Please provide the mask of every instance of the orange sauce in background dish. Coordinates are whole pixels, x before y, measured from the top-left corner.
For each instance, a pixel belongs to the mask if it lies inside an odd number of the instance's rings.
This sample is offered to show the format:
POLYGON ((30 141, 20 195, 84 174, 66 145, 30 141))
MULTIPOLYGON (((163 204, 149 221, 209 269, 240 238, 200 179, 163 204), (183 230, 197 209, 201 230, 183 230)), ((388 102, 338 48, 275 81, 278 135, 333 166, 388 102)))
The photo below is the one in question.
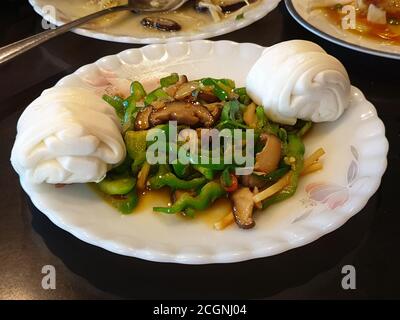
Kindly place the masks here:
MULTIPOLYGON (((387 23, 386 25, 376 24, 367 21, 367 16, 358 12, 356 14, 356 29, 352 29, 346 30, 352 33, 358 35, 379 41, 385 41, 386 44, 400 45, 400 25, 396 25, 387 23)), ((322 11, 331 22, 337 24, 340 29, 341 27, 341 21, 344 16, 339 9, 334 7, 332 8, 322 8, 322 11)), ((390 19, 388 16, 388 21, 390 19)))

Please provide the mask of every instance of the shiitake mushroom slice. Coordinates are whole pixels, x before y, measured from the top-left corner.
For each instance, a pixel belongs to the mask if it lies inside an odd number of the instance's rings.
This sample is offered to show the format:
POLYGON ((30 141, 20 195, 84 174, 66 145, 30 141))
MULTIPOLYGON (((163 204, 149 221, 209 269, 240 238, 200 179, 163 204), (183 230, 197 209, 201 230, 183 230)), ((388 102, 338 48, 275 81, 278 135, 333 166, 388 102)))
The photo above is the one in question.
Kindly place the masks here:
POLYGON ((165 123, 171 120, 174 120, 181 124, 192 126, 196 126, 200 124, 206 128, 210 127, 214 124, 215 120, 211 114, 208 109, 200 104, 193 104, 189 102, 181 101, 175 101, 166 103, 164 107, 160 109, 151 111, 149 118, 149 121, 152 126, 156 126, 160 124, 165 123))
POLYGON ((242 1, 228 5, 221 5, 222 12, 225 13, 231 13, 240 9, 246 5, 247 3, 243 1, 242 1))
POLYGON ((171 19, 164 18, 158 17, 145 17, 141 20, 141 24, 145 27, 155 29, 162 31, 169 31, 169 32, 181 30, 181 26, 175 21, 171 19))
POLYGON ((255 226, 255 222, 253 218, 253 207, 254 209, 253 194, 248 187, 242 187, 230 194, 230 198, 233 204, 233 213, 235 221, 240 228, 245 229, 249 229, 255 226))

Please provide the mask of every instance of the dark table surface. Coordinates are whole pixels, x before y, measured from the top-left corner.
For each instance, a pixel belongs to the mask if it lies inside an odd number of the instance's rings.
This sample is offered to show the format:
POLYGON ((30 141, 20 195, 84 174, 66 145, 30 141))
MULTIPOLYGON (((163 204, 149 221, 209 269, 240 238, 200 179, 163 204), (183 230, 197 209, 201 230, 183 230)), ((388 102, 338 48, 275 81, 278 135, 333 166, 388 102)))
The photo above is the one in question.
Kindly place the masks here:
MULTIPOLYGON (((297 299, 302 298, 343 299, 366 298, 400 298, 400 207, 398 203, 400 170, 400 62, 366 55, 336 46, 309 33, 295 22, 282 4, 266 17, 246 28, 217 38, 243 42, 252 42, 267 46, 281 41, 298 38, 315 41, 343 62, 349 73, 352 83, 363 91, 366 96, 377 108, 380 118, 384 121, 390 146, 387 169, 380 188, 362 211, 337 230, 306 246, 272 257, 228 265, 189 266, 155 263, 116 255, 82 242, 54 225, 41 213, 33 207, 19 185, 18 178, 10 165, 9 158, 16 131, 16 122, 23 109, 44 90, 82 65, 93 62, 103 56, 115 53, 135 45, 106 42, 68 33, 41 46, 0 67, 0 299, 72 299, 113 298, 278 298, 297 299), (356 290, 342 290, 342 266, 354 265, 356 272, 356 290), (56 270, 56 290, 44 290, 41 285, 43 275, 41 271, 44 265, 53 265, 56 270)), ((41 31, 41 17, 34 13, 27 1, 3 0, 0 15, 0 47, 41 31)))

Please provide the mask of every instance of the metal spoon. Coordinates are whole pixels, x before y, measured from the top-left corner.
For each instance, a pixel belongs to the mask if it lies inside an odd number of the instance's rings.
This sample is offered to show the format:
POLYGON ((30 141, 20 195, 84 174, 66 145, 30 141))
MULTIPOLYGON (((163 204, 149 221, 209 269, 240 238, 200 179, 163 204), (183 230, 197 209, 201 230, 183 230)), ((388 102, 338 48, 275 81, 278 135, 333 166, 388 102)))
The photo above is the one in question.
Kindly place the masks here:
POLYGON ((128 4, 113 7, 102 10, 62 25, 55 29, 51 29, 32 36, 13 43, 0 48, 0 64, 1 64, 13 58, 30 49, 35 47, 44 42, 68 31, 93 19, 112 13, 129 10, 136 13, 145 12, 151 12, 172 11, 177 9, 189 0, 128 0, 128 4))

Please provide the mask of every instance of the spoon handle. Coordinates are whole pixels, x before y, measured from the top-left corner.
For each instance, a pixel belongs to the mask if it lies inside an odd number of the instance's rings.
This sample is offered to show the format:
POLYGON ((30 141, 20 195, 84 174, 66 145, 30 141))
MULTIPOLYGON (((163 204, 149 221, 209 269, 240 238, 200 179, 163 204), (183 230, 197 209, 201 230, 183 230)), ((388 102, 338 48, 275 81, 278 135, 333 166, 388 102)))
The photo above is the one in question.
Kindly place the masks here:
POLYGON ((122 5, 105 9, 91 14, 62 25, 55 29, 51 29, 7 45, 0 48, 0 64, 2 64, 30 49, 35 47, 44 42, 68 31, 74 28, 91 20, 113 12, 128 10, 133 8, 126 5, 122 5))

